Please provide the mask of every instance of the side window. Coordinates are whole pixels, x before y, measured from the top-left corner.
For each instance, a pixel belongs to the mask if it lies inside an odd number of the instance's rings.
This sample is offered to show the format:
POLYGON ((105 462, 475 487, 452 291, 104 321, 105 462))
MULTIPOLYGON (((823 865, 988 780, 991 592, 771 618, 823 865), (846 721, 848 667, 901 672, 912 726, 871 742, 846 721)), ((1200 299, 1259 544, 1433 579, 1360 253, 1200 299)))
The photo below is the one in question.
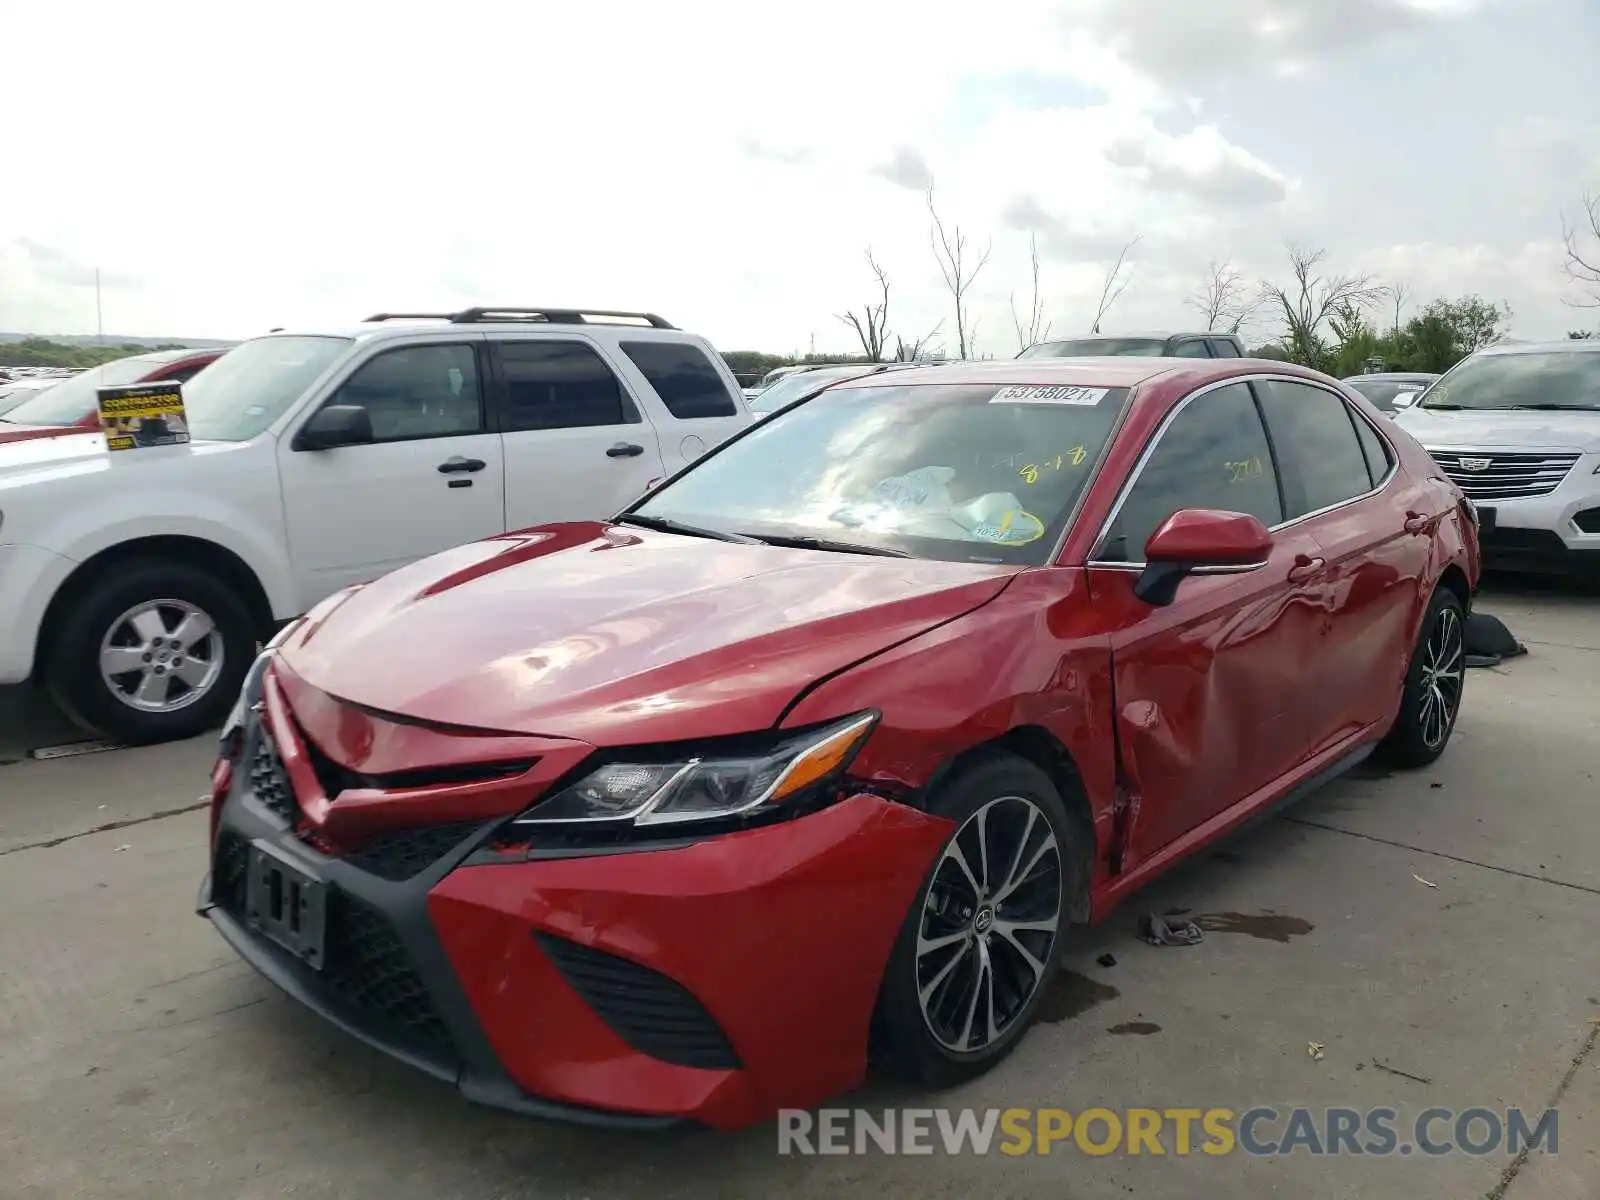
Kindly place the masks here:
POLYGON ((1212 356, 1219 358, 1238 358, 1240 355, 1235 345, 1230 339, 1220 338, 1208 339, 1212 356))
POLYGON ((1370 423, 1357 414, 1352 414, 1357 433, 1366 459, 1371 480, 1374 485, 1379 484, 1388 474, 1393 464, 1392 452, 1385 441, 1373 428, 1370 423))
POLYGON ((498 342, 497 348, 506 383, 508 407, 505 431, 510 432, 619 425, 638 421, 638 416, 611 368, 592 347, 579 341, 538 340, 498 342))
POLYGON ((699 348, 689 343, 665 341, 633 342, 623 341, 621 347, 657 393, 675 418, 684 419, 725 417, 737 415, 737 405, 722 376, 699 348))
POLYGON ((1342 398, 1331 392, 1308 384, 1274 381, 1258 384, 1262 409, 1276 449, 1287 474, 1285 493, 1289 519, 1341 503, 1370 490, 1372 483, 1366 459, 1351 414, 1342 398))
POLYGON ((484 425, 476 356, 470 344, 409 346, 381 353, 361 366, 340 388, 329 403, 365 407, 371 420, 375 439, 378 443, 482 432, 484 425))
POLYGON ((1110 562, 1143 562, 1146 540, 1169 516, 1182 509, 1203 508, 1240 512, 1255 516, 1270 528, 1284 519, 1272 454, 1259 414, 1247 384, 1237 383, 1209 392, 1190 402, 1168 425, 1124 501, 1095 558, 1110 562))
POLYGON ((1205 341, 1201 339, 1192 339, 1177 343, 1172 352, 1172 356, 1186 358, 1210 358, 1210 353, 1206 347, 1205 341))

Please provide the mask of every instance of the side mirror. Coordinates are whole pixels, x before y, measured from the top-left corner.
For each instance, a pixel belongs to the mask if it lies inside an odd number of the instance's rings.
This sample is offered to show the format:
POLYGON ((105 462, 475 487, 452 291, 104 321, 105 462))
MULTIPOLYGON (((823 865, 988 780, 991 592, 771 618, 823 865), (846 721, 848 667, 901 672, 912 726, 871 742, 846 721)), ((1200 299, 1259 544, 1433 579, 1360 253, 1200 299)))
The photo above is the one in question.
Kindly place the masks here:
POLYGON ((1242 573, 1264 567, 1272 549, 1272 535, 1256 517, 1241 513, 1215 510, 1190 509, 1174 513, 1153 532, 1145 546, 1146 566, 1134 588, 1135 596, 1154 607, 1172 604, 1181 580, 1192 574, 1242 573))
POLYGON ((1411 391, 1409 392, 1400 392, 1393 397, 1391 404, 1394 410, 1405 409, 1414 406, 1421 392, 1411 391))
POLYGON ((372 443, 375 439, 369 411, 364 407, 338 404, 324 407, 312 416, 300 430, 294 442, 295 450, 318 451, 372 443))

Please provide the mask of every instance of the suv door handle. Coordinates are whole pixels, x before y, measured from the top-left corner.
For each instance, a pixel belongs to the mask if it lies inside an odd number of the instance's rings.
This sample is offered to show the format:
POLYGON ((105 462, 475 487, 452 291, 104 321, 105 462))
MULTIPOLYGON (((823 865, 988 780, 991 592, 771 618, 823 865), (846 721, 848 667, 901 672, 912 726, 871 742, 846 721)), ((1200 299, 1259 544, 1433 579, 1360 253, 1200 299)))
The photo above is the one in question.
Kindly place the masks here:
POLYGON ((637 456, 644 453, 644 447, 637 444, 619 442, 606 450, 606 456, 616 458, 637 456))
POLYGON ((483 470, 487 464, 482 459, 471 459, 460 456, 455 456, 438 465, 437 470, 441 473, 449 474, 462 473, 473 473, 483 470))
POLYGON ((1317 557, 1309 557, 1302 555, 1296 557, 1295 565, 1288 572, 1288 582, 1297 583, 1305 582, 1320 574, 1326 566, 1325 558, 1317 557))
POLYGON ((1407 513, 1404 528, 1408 534, 1419 535, 1427 531, 1432 522, 1432 517, 1412 511, 1407 513))

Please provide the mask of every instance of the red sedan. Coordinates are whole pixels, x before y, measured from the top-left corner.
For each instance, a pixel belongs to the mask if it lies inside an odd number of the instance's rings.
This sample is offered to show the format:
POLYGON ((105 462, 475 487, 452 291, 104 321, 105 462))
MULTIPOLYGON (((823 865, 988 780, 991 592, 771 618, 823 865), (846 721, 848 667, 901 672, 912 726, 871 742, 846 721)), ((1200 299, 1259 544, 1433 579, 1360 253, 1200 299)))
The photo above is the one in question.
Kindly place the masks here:
POLYGON ((0 418, 0 444, 99 430, 98 389, 105 386, 153 382, 188 381, 226 352, 226 348, 159 350, 115 360, 82 372, 9 409, 0 418))
POLYGON ((1248 819, 1378 753, 1402 767, 1430 763, 1446 749, 1463 698, 1463 626, 1479 577, 1476 511, 1412 439, 1331 378, 1280 363, 1117 358, 951 365, 855 379, 748 429, 610 521, 544 526, 454 549, 330 598, 283 632, 252 669, 214 771, 212 862, 199 906, 238 953, 294 997, 357 1036, 495 1106, 572 1120, 633 1126, 687 1119, 727 1130, 827 1099, 861 1082, 870 1057, 905 1079, 942 1086, 989 1070, 1023 1039, 1069 926, 1101 920, 1126 894, 1248 819))

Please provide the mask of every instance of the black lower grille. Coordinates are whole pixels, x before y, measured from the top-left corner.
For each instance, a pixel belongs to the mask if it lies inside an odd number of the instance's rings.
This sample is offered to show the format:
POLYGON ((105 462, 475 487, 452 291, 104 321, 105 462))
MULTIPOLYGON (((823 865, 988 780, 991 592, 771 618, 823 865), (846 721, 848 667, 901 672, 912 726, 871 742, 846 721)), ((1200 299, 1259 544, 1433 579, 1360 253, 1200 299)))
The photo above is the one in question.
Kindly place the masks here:
POLYGON ((352 865, 389 881, 401 881, 411 878, 431 866, 483 825, 481 821, 468 821, 422 828, 384 833, 367 839, 359 848, 345 856, 352 865))
POLYGON ((424 1053, 449 1056, 454 1053, 452 1040, 406 950, 389 921, 369 905, 347 893, 334 890, 329 899, 324 978, 334 991, 353 1008, 375 1014, 401 1031, 424 1053))
POLYGON ((1579 530, 1586 534, 1593 534, 1600 533, 1600 508, 1590 508, 1576 513, 1573 519, 1579 530))
POLYGON ((222 908, 237 919, 243 919, 247 901, 248 847, 243 840, 228 832, 219 834, 213 865, 212 882, 212 899, 222 908))
POLYGON ((261 726, 257 730, 255 747, 248 769, 248 779, 251 790, 258 802, 286 823, 293 824, 298 814, 298 805, 271 736, 265 727, 261 726))
POLYGON ((629 1046, 641 1053, 675 1065, 712 1070, 738 1069, 742 1064, 720 1027, 693 994, 673 979, 640 964, 551 935, 536 932, 535 937, 542 950, 550 957, 567 982, 629 1046))
POLYGON ((1483 533, 1480 540, 1484 550, 1532 551, 1559 554, 1566 549, 1564 542, 1556 532, 1548 530, 1497 526, 1483 533))

